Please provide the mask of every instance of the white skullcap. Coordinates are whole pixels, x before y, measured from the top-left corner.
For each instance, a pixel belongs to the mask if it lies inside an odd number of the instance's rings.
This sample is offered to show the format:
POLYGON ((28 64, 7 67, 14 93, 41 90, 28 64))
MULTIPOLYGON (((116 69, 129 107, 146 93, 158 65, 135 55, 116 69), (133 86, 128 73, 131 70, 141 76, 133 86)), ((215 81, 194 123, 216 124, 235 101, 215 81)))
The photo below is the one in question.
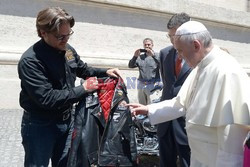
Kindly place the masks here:
POLYGON ((207 29, 202 23, 195 21, 190 21, 186 22, 179 27, 176 31, 175 35, 186 35, 193 34, 205 31, 207 31, 207 29))

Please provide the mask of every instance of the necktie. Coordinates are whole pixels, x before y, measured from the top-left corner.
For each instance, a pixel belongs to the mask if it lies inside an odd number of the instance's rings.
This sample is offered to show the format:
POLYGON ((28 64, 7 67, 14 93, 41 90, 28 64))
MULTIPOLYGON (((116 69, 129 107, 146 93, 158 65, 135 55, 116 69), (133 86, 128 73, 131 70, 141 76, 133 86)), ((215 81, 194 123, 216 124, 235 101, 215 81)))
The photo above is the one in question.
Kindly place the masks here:
POLYGON ((180 73, 182 66, 182 59, 177 57, 176 63, 175 66, 175 72, 177 78, 180 73))

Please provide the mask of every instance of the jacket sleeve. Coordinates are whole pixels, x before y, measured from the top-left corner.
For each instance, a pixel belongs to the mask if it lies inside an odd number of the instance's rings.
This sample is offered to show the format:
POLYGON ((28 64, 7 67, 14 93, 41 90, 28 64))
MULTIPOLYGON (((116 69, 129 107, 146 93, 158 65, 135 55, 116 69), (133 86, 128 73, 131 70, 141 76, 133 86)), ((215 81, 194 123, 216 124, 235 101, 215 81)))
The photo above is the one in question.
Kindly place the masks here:
POLYGON ((139 57, 133 56, 131 60, 129 62, 128 66, 129 68, 133 68, 137 67, 137 58, 139 57))

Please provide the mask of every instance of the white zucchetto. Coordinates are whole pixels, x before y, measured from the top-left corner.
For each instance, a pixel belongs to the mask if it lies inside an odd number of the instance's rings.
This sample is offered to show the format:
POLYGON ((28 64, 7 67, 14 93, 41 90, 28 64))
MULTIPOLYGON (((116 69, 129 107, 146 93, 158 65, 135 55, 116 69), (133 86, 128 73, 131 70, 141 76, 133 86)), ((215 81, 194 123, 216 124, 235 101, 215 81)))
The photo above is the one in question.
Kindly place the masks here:
POLYGON ((189 35, 205 31, 207 31, 207 28, 201 23, 197 21, 189 21, 185 23, 180 26, 176 31, 175 35, 189 35))

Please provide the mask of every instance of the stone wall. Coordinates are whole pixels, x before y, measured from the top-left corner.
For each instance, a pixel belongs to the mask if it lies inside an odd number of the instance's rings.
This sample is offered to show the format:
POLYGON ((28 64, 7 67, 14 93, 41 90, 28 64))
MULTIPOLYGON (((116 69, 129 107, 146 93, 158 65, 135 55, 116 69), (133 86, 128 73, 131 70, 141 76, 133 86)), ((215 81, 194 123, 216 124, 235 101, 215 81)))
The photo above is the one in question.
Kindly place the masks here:
POLYGON ((192 0, 192 1, 200 3, 203 3, 207 5, 218 7, 224 8, 232 10, 241 11, 247 11, 247 6, 248 0, 192 0))
MULTIPOLYGON (((151 15, 155 15, 162 16, 167 13, 187 12, 189 14, 193 17, 202 19, 206 20, 210 20, 213 22, 228 23, 238 25, 244 25, 248 27, 250 26, 250 13, 246 12, 246 10, 233 10, 233 5, 236 9, 238 5, 242 8, 247 6, 246 0, 239 0, 235 1, 231 0, 166 0, 159 0, 155 1, 149 0, 125 0, 127 1, 121 0, 87 0, 89 1, 81 0, 70 0, 73 2, 85 4, 90 3, 95 3, 99 5, 107 5, 108 8, 119 6, 121 10, 122 9, 127 7, 127 11, 131 11, 141 9, 148 10, 141 13, 141 14, 146 13, 151 13, 151 15)), ((69 0, 64 0, 67 1, 69 0)))

